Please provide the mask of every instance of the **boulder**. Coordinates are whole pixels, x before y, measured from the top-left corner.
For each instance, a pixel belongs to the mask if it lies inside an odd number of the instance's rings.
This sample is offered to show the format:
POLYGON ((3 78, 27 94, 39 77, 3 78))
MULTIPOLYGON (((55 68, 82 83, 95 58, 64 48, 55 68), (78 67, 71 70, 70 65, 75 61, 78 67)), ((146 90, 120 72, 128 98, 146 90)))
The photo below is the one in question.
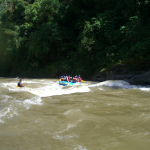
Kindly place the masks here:
POLYGON ((98 81, 102 82, 108 80, 123 80, 130 83, 130 84, 135 85, 150 85, 150 70, 149 72, 139 71, 135 71, 129 72, 128 67, 126 65, 122 64, 117 64, 119 65, 116 65, 106 70, 99 73, 93 77, 93 81, 98 81))
POLYGON ((102 81, 100 82, 107 80, 119 80, 125 78, 130 78, 128 77, 132 75, 125 75, 128 74, 128 67, 126 65, 122 64, 118 64, 106 70, 99 73, 93 77, 93 81, 102 81))
POLYGON ((129 80, 127 81, 131 84, 138 85, 150 85, 150 71, 148 72, 146 72, 140 75, 136 75, 129 80))

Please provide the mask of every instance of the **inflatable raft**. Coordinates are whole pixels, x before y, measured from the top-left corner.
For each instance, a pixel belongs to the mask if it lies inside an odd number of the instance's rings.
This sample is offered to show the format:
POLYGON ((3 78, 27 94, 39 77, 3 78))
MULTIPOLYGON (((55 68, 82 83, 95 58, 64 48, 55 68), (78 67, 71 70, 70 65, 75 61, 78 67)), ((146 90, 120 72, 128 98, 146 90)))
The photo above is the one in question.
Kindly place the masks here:
MULTIPOLYGON (((59 85, 67 86, 68 85, 72 85, 76 84, 76 83, 64 81, 59 80, 59 85)), ((81 82, 76 82, 79 84, 81 84, 81 82)))

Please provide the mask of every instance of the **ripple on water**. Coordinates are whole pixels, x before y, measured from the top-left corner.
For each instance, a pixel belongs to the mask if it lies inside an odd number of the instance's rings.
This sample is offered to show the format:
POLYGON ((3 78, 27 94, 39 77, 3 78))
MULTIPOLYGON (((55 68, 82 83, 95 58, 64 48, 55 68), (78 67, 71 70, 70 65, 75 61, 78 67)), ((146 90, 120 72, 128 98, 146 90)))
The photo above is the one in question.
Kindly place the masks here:
POLYGON ((3 123, 5 122, 4 119, 8 119, 13 117, 14 115, 18 115, 17 111, 16 107, 15 109, 12 105, 10 105, 4 108, 0 111, 0 122, 3 123))
POLYGON ((64 115, 71 115, 82 110, 78 109, 71 109, 69 110, 65 112, 64 111, 64 115))
POLYGON ((87 150, 87 149, 80 145, 76 147, 75 150, 87 150))

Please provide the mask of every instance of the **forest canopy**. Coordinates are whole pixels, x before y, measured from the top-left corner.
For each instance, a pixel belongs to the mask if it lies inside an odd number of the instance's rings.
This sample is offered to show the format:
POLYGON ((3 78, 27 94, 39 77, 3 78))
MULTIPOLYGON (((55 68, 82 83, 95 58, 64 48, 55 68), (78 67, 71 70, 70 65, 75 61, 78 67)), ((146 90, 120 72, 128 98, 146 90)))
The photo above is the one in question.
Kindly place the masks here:
POLYGON ((150 67, 149 63, 144 63, 150 61, 150 0, 70 0, 0 0, 0 76, 12 76, 23 75, 31 77, 54 77, 62 75, 66 73, 72 75, 80 74, 85 77, 90 77, 101 70, 117 63, 127 63, 135 69, 140 70, 149 69, 150 67))

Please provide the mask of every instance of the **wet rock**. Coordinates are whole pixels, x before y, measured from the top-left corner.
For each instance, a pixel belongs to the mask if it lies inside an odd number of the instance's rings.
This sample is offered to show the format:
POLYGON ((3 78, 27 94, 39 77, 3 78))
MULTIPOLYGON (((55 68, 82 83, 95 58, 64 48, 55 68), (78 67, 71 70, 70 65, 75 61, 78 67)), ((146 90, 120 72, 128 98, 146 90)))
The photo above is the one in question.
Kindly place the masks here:
POLYGON ((127 81, 131 84, 140 85, 150 85, 150 71, 145 73, 144 73, 140 75, 136 75, 129 80, 127 81))
POLYGON ((125 75, 128 74, 129 70, 128 72, 128 67, 126 65, 122 64, 118 64, 114 66, 113 67, 99 73, 95 76, 93 77, 93 81, 102 81, 100 82, 107 80, 119 80, 125 78, 130 78, 128 77, 133 75, 125 75))
POLYGON ((101 81, 106 81, 106 78, 102 76, 96 76, 98 77, 94 77, 93 80, 94 81, 98 81, 103 82, 101 81))
POLYGON ((102 82, 108 80, 123 80, 127 82, 128 82, 133 85, 133 84, 136 85, 150 85, 150 70, 149 72, 139 71, 135 71, 129 72, 128 68, 127 66, 122 64, 120 64, 113 66, 113 67, 99 73, 93 77, 93 81, 98 81, 102 82))
POLYGON ((127 81, 133 77, 135 75, 133 74, 132 74, 118 75, 120 74, 117 75, 109 76, 108 75, 107 80, 123 80, 127 81))

